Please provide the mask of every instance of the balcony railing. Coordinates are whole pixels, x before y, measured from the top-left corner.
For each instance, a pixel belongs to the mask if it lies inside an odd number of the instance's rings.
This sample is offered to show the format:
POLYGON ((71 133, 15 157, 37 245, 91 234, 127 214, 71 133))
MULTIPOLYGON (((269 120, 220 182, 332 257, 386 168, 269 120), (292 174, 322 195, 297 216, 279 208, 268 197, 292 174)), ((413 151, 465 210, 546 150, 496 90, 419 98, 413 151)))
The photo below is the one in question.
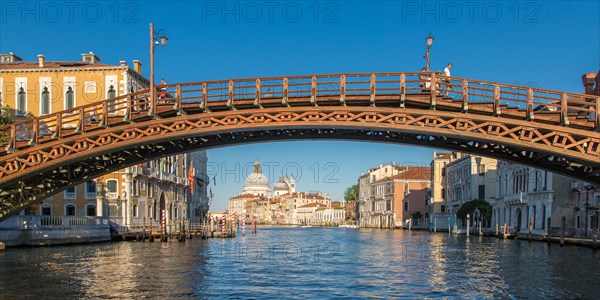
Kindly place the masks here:
POLYGON ((529 198, 527 193, 521 192, 519 192, 515 194, 505 195, 504 198, 504 202, 507 204, 516 204, 527 203, 528 199, 529 198))
POLYGON ((95 192, 86 192, 85 195, 85 199, 88 200, 93 200, 97 198, 97 193, 95 192))
POLYGON ((110 192, 106 193, 106 198, 109 199, 117 199, 118 195, 118 193, 114 192, 110 192))
POLYGON ((64 199, 67 200, 72 200, 76 199, 76 193, 66 193, 65 191, 64 195, 64 199))

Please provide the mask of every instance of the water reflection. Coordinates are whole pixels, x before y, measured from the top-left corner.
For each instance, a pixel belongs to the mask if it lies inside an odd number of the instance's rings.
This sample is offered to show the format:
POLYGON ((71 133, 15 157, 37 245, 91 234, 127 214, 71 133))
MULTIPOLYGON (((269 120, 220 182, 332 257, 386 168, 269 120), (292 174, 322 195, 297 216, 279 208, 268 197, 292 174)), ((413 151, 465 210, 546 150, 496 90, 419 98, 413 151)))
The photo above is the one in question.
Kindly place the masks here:
POLYGON ((259 234, 231 239, 192 240, 185 243, 151 243, 129 242, 42 248, 7 249, 0 257, 0 298, 139 298, 293 298, 304 299, 308 297, 331 298, 405 297, 410 298, 436 297, 485 298, 553 298, 560 297, 599 298, 600 253, 585 248, 549 246, 542 243, 440 234, 432 235, 422 232, 317 228, 273 228, 260 228, 259 234))

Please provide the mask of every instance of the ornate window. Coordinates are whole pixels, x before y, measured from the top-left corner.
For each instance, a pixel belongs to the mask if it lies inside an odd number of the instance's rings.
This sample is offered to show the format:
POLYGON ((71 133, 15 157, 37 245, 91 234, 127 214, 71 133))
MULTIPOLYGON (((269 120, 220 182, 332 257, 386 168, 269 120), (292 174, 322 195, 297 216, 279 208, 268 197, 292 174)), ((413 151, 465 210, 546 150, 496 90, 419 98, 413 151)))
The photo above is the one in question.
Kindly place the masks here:
POLYGON ((50 95, 49 91, 47 87, 44 87, 42 92, 41 95, 41 104, 40 113, 41 115, 45 115, 50 113, 50 95))
POLYGON ((65 94, 65 109, 67 110, 75 107, 74 96, 74 92, 72 88, 72 87, 69 86, 65 94))

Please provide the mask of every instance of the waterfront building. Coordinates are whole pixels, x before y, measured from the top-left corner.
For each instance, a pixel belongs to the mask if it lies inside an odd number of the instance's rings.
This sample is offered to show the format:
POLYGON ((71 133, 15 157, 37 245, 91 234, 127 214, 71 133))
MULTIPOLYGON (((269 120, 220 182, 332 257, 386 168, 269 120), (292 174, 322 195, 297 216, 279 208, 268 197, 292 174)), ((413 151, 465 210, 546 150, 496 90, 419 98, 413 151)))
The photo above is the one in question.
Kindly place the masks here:
MULTIPOLYGON (((127 227, 142 224, 144 219, 158 221, 160 209, 165 209, 169 220, 185 219, 189 211, 198 220, 197 216, 202 215, 208 208, 206 193, 206 153, 201 151, 194 154, 173 156, 127 168, 88 181, 45 199, 42 204, 31 208, 27 213, 51 216, 108 216, 116 225, 127 227), (188 172, 190 165, 194 165, 195 191, 192 201, 188 202, 188 172)), ((46 61, 45 55, 38 55, 38 62, 26 62, 13 53, 0 54, 0 104, 8 107, 13 120, 18 121, 33 116, 41 116, 137 91, 148 88, 150 82, 142 74, 142 63, 137 60, 133 60, 133 69, 123 60, 118 65, 102 64, 99 56, 91 52, 81 55, 81 61, 46 61)), ((66 130, 74 124, 64 124, 66 130)))
POLYGON ((497 190, 497 196, 492 203, 492 225, 501 227, 506 224, 512 233, 528 234, 530 222, 532 222, 532 234, 537 235, 545 235, 550 232, 546 221, 551 218, 551 234, 555 236, 560 235, 561 220, 564 216, 566 225, 565 236, 586 236, 591 237, 592 221, 597 212, 596 208, 600 207, 600 195, 593 185, 589 184, 547 171, 509 162, 499 161, 496 172, 498 177, 497 190))
POLYGON ((474 200, 484 200, 491 204, 496 196, 496 170, 497 160, 490 158, 474 155, 462 155, 462 156, 447 163, 445 169, 447 178, 444 187, 447 194, 448 200, 447 199, 449 213, 455 214, 464 203, 474 200))
POLYGON ((462 153, 456 152, 447 152, 439 153, 434 151, 433 155, 433 159, 430 164, 431 172, 430 197, 429 204, 431 213, 437 215, 443 215, 448 213, 447 192, 446 188, 447 186, 446 165, 453 161, 462 157, 462 153))
POLYGON ((381 166, 377 169, 371 169, 367 175, 364 175, 359 178, 359 190, 360 226, 365 227, 392 228, 403 227, 412 219, 416 219, 417 221, 428 214, 427 202, 428 189, 431 174, 430 167, 394 166, 381 166))
POLYGON ((346 201, 344 205, 345 209, 345 213, 346 219, 347 220, 351 222, 355 222, 357 219, 357 201, 346 201))
POLYGON ((114 223, 127 228, 140 228, 151 223, 155 228, 159 228, 163 210, 165 213, 166 225, 173 229, 181 221, 188 218, 187 191, 190 182, 186 177, 186 154, 181 154, 132 166, 116 172, 101 176, 96 179, 98 190, 97 202, 98 216, 106 216, 114 223))
POLYGON ((328 207, 324 204, 316 203, 310 203, 298 207, 297 210, 297 225, 312 225, 313 216, 316 210, 321 208, 325 208, 328 207))
POLYGON ((337 226, 344 223, 346 217, 345 213, 345 209, 338 200, 333 202, 331 202, 329 207, 320 207, 316 209, 312 215, 312 219, 310 224, 314 225, 329 226, 337 226))
POLYGON ((190 187, 188 190, 188 206, 189 218, 192 223, 203 223, 207 222, 207 215, 210 204, 210 200, 208 196, 208 186, 210 183, 210 179, 207 174, 208 157, 206 151, 196 151, 185 154, 186 160, 187 170, 185 174, 187 174, 186 178, 189 180, 193 178, 193 181, 189 182, 190 187), (192 173, 190 177, 190 168, 192 173))

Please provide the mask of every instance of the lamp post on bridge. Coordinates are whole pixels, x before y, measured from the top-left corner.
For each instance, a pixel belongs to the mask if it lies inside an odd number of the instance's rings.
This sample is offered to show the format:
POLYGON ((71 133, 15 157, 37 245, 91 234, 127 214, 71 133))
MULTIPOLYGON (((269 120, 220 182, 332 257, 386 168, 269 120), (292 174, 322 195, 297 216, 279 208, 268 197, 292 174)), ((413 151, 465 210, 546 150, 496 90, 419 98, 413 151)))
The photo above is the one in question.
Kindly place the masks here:
POLYGON ((156 108, 155 107, 156 93, 154 85, 154 50, 157 45, 166 46, 168 41, 168 39, 165 35, 163 30, 161 29, 156 32, 154 31, 154 27, 153 23, 150 23, 150 110, 149 114, 154 114, 156 108))
POLYGON ((423 56, 426 60, 426 71, 429 72, 430 70, 430 49, 433 43, 434 39, 431 35, 430 33, 429 35, 426 39, 426 54, 423 56))

